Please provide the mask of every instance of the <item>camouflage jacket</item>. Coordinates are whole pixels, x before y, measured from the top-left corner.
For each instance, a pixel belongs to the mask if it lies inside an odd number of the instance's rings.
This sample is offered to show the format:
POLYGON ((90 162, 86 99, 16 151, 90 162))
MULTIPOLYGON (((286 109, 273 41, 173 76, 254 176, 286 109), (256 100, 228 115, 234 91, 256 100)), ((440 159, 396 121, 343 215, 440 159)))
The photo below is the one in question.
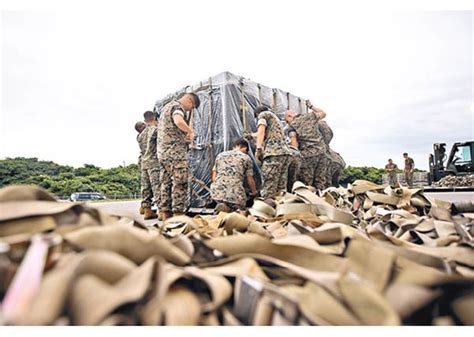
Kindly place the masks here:
POLYGON ((159 120, 158 131, 158 157, 160 160, 187 161, 188 143, 186 140, 186 133, 180 130, 173 121, 173 117, 177 114, 182 115, 185 119, 185 113, 178 101, 174 100, 164 106, 159 120))
POLYGON ((303 113, 296 116, 291 124, 297 137, 300 152, 303 158, 307 158, 321 155, 327 153, 327 146, 319 129, 319 125, 318 123, 320 119, 319 114, 312 112, 303 113))
POLYGON ((326 122, 327 121, 321 120, 318 123, 319 130, 321 134, 326 145, 329 145, 333 137, 333 132, 332 130, 326 122))
POLYGON ((213 170, 217 173, 216 180, 211 185, 211 196, 213 200, 223 201, 244 206, 246 201, 246 196, 243 184, 244 177, 253 176, 252 162, 249 156, 237 150, 229 150, 221 153, 217 156, 213 170))
POLYGON ((394 171, 388 172, 387 173, 392 175, 397 173, 396 172, 396 171, 398 168, 396 164, 392 163, 393 164, 386 164, 385 169, 391 169, 394 171))
POLYGON ((407 157, 405 160, 405 166, 404 170, 407 171, 413 170, 414 168, 414 161, 411 157, 407 157))
MULTIPOLYGON (((155 126, 148 125, 142 133, 144 134, 142 141, 144 143, 143 146, 145 146, 145 150, 142 156, 141 161, 141 167, 144 169, 149 169, 158 166, 157 147, 157 127, 155 126)), ((140 147, 142 150, 142 143, 140 143, 140 147)))
POLYGON ((287 145, 285 134, 282 126, 277 116, 273 113, 269 111, 262 111, 258 116, 258 120, 257 125, 266 125, 264 144, 264 158, 272 156, 290 155, 289 149, 287 145))
POLYGON ((140 151, 140 153, 138 162, 139 168, 141 165, 141 161, 146 149, 146 144, 145 137, 146 131, 145 133, 146 127, 144 130, 137 135, 137 141, 139 145, 140 151))

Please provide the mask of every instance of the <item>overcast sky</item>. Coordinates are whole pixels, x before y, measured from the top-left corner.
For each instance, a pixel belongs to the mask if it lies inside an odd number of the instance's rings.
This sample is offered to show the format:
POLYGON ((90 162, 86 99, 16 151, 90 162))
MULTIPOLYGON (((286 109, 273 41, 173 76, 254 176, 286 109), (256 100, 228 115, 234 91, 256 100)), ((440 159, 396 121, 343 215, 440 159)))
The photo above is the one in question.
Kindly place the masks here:
POLYGON ((342 154, 349 165, 382 167, 390 156, 402 167, 402 153, 406 151, 413 156, 417 167, 426 169, 433 142, 451 142, 474 139, 473 68, 473 11, 410 12, 368 11, 325 11, 282 3, 238 2, 189 2, 183 11, 184 2, 175 1, 146 10, 114 10, 2 11, 2 110, 0 120, 0 158, 21 156, 38 158, 76 166, 88 163, 108 167, 137 162, 138 150, 133 125, 156 100, 186 85, 195 83, 224 71, 232 72, 268 86, 278 88, 308 99, 328 113, 327 120, 335 134, 331 147, 342 154))

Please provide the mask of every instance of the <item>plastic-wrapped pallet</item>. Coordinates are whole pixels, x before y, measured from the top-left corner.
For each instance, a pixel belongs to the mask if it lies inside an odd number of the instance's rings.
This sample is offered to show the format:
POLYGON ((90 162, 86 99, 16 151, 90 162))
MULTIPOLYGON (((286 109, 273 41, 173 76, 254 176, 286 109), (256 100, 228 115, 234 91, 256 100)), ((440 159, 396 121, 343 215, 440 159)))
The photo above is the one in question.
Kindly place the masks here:
MULTIPOLYGON (((216 157, 219 153, 230 149, 234 141, 243 136, 244 131, 256 132, 256 123, 253 112, 256 107, 262 104, 270 107, 283 121, 283 115, 285 111, 290 109, 299 113, 306 111, 305 99, 283 91, 265 86, 240 76, 228 72, 224 72, 192 86, 187 86, 168 96, 156 102, 154 110, 159 113, 165 104, 185 92, 193 91, 198 95, 201 101, 200 107, 192 112, 187 117, 195 132, 195 140, 191 147, 189 154, 189 160, 193 176, 197 179, 192 183, 191 207, 205 207, 210 201, 209 191, 203 187, 203 183, 209 186, 211 179, 211 171, 216 157)), ((254 170, 256 174, 257 185, 261 184, 260 171, 254 159, 253 153, 249 153, 254 163, 254 170)))

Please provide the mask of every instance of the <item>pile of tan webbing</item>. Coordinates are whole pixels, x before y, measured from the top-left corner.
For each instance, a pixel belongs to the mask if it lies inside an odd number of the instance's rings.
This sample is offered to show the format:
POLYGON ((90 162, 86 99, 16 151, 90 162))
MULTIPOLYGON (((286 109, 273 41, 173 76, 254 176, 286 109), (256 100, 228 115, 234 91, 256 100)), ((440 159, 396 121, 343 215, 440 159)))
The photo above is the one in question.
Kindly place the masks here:
POLYGON ((401 325, 474 325, 474 214, 460 212, 447 202, 430 199, 417 190, 381 186, 365 181, 357 181, 347 188, 331 188, 318 194, 297 181, 292 192, 279 196, 272 204, 258 200, 247 212, 190 217, 182 216, 169 219, 163 224, 147 226, 131 214, 108 214, 90 205, 58 202, 44 190, 29 186, 12 186, 0 190, 0 323, 11 325, 401 325))

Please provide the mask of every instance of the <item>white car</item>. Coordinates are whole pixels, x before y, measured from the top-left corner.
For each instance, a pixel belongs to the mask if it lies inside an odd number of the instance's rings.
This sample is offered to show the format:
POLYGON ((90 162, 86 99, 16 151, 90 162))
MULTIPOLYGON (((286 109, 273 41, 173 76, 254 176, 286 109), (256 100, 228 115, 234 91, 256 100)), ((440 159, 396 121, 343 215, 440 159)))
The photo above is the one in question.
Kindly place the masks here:
POLYGON ((77 192, 70 195, 70 201, 76 202, 79 201, 86 201, 99 200, 103 200, 107 199, 104 195, 98 192, 77 192))

